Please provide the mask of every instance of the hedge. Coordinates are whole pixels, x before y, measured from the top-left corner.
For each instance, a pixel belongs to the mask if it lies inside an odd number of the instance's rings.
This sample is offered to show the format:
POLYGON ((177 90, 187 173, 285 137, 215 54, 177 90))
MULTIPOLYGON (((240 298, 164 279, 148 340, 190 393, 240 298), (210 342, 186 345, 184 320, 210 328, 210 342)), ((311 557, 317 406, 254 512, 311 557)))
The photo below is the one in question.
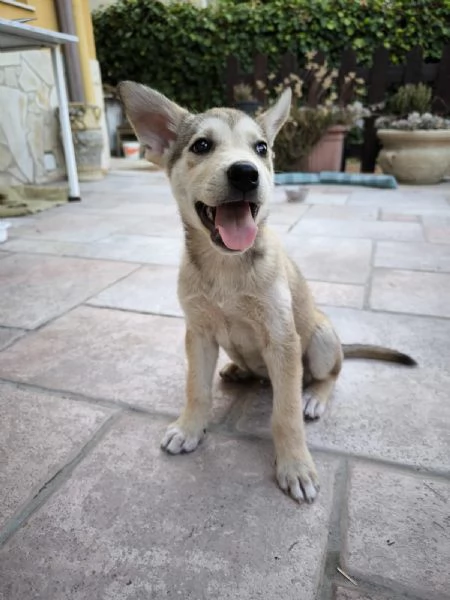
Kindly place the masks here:
POLYGON ((280 56, 288 51, 296 53, 302 65, 306 51, 323 50, 332 64, 337 64, 343 50, 351 46, 357 51, 359 64, 370 64, 374 48, 383 45, 390 49, 392 63, 402 63, 409 49, 417 45, 422 46, 425 60, 431 62, 439 60, 443 46, 450 42, 450 0, 274 0, 270 2, 236 2, 225 0, 203 10, 188 3, 173 3, 165 5, 155 0, 118 0, 118 2, 92 13, 97 51, 104 83, 115 85, 122 79, 131 79, 151 85, 190 109, 201 110, 224 102, 224 76, 227 55, 235 54, 246 68, 250 68, 254 52, 268 53, 274 69, 280 56))

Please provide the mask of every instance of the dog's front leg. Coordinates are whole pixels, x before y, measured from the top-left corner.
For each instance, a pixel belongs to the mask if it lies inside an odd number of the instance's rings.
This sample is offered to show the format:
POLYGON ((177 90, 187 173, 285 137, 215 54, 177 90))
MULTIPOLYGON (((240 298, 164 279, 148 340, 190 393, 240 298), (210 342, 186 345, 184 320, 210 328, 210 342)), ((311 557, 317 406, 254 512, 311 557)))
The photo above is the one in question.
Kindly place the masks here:
POLYGON ((187 329, 185 343, 188 365, 186 392, 187 396, 185 407, 178 420, 169 426, 160 446, 169 453, 174 454, 193 451, 197 447, 205 432, 208 421, 210 407, 212 400, 212 383, 218 356, 218 345, 213 338, 187 329))
POLYGON ((276 475, 280 487, 298 501, 312 502, 315 498, 319 489, 317 473, 311 456, 306 444, 301 398, 302 380, 302 365, 300 340, 296 333, 281 341, 271 341, 266 348, 264 356, 272 384, 273 392, 272 430, 275 448, 276 460, 276 475))

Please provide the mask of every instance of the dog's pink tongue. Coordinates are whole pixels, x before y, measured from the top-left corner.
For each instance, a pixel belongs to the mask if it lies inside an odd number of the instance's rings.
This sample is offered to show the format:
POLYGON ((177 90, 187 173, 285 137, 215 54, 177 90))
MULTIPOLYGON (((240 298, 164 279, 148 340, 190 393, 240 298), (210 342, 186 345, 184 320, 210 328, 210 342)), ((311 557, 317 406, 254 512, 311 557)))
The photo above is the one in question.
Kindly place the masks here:
POLYGON ((252 215, 249 202, 239 202, 221 205, 216 208, 215 224, 225 245, 232 250, 244 250, 250 247, 254 242, 257 232, 257 227, 252 215))

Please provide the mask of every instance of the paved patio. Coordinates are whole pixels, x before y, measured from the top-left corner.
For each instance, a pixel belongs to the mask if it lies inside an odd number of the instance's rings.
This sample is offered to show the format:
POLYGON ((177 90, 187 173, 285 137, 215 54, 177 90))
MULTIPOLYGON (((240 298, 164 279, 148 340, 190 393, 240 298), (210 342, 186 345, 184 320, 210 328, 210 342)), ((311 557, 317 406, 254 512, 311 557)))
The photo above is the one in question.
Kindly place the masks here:
POLYGON ((322 491, 313 506, 298 506, 276 488, 273 473, 273 453, 269 435, 270 389, 256 384, 249 387, 216 384, 212 427, 203 445, 192 455, 169 457, 159 451, 159 438, 183 405, 183 320, 176 298, 176 275, 182 243, 181 228, 165 177, 161 172, 115 170, 103 181, 83 185, 83 202, 15 221, 8 242, 0 246, 0 540, 0 599, 5 600, 147 600, 151 599, 370 600, 414 599, 441 600, 450 595, 450 185, 384 191, 359 188, 312 188, 302 204, 287 203, 284 190, 277 187, 270 221, 311 283, 316 299, 332 317, 343 340, 386 344, 412 354, 421 366, 413 370, 387 364, 347 361, 330 409, 322 421, 307 425, 307 436, 319 469, 322 491), (337 566, 352 578, 357 586, 338 572, 337 566))

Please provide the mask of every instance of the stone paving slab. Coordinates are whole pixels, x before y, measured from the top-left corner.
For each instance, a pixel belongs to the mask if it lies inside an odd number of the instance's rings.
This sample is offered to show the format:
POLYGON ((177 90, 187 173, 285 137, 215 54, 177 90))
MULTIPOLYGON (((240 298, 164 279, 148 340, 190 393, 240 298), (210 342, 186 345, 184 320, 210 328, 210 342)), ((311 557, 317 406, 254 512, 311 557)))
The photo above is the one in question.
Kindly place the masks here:
POLYGON ((167 265, 178 265, 181 259, 182 251, 182 241, 178 238, 156 237, 128 234, 116 234, 95 243, 60 242, 47 240, 34 240, 23 238, 17 238, 7 242, 9 251, 17 252, 43 254, 47 254, 104 260, 167 265))
POLYGON ((72 308, 132 271, 135 267, 126 263, 85 260, 48 256, 14 254, 0 262, 0 326, 31 329, 36 327, 72 308))
POLYGON ((376 591, 371 590, 367 592, 359 589, 337 586, 333 600, 411 600, 411 595, 406 595, 396 590, 393 596, 393 592, 382 592, 378 590, 376 591))
POLYGON ((270 228, 273 225, 293 225, 307 213, 310 207, 304 204, 280 202, 272 202, 270 205, 270 213, 268 219, 268 224, 270 228))
MULTIPOLYGON (((447 426, 442 424, 450 422, 450 405, 448 401, 448 391, 450 384, 450 374, 434 369, 424 369, 415 370, 404 367, 348 360, 345 365, 336 387, 333 399, 322 419, 307 425, 307 437, 310 444, 317 448, 371 457, 450 473, 450 439, 447 426)), ((270 432, 271 398, 271 389, 260 386, 260 390, 249 390, 243 398, 243 414, 236 426, 240 432, 268 436, 270 432)))
POLYGON ((424 227, 425 231, 425 235, 426 239, 430 242, 442 244, 450 244, 450 225, 439 225, 435 224, 433 225, 427 225, 424 227))
POLYGON ((75 470, 72 477, 0 551, 0 588, 9 600, 59 600, 68 596, 73 600, 91 600, 95 598, 142 600, 153 598, 213 599, 272 600, 276 598, 314 600, 321 576, 333 498, 334 461, 317 461, 322 487, 318 500, 311 506, 298 506, 280 491, 274 482, 272 444, 210 436, 195 454, 176 457, 163 456, 158 447, 159 422, 128 415, 110 431, 88 457, 75 470))
POLYGON ((422 226, 417 223, 410 223, 379 221, 362 221, 346 220, 342 219, 337 227, 334 219, 316 219, 310 218, 302 220, 293 227, 291 231, 292 235, 309 236, 325 236, 333 238, 358 238, 380 240, 419 241, 423 241, 422 226))
POLYGON ((375 207, 355 206, 329 205, 316 205, 310 207, 310 209, 305 216, 305 220, 314 219, 334 219, 355 221, 353 220, 373 221, 377 220, 379 210, 375 207))
MULTIPOLYGON (((28 500, 76 454, 112 413, 108 408, 90 406, 85 403, 72 401, 59 395, 18 389, 12 385, 0 383, 0 421, 2 425, 0 431, 0 528, 28 500)), ((2 598, 2 586, 0 582, 0 598, 2 598)))
POLYGON ((450 250, 447 246, 434 244, 424 243, 382 242, 377 242, 375 251, 374 267, 384 267, 441 272, 450 272, 450 250))
POLYGON ((353 308, 362 308, 364 304, 364 300, 365 290, 364 286, 347 284, 332 283, 317 281, 308 281, 309 285, 316 303, 322 305, 339 306, 353 308))
POLYGON ((183 237, 183 228, 181 222, 181 220, 178 215, 161 215, 131 223, 121 228, 118 232, 120 234, 129 234, 153 236, 183 237))
POLYGON ((359 464, 352 467, 349 489, 348 512, 348 528, 343 559, 347 572, 356 577, 400 585, 430 600, 450 597, 450 516, 450 482, 387 469, 366 464, 359 464))
POLYGON ((0 351, 4 348, 9 345, 17 339, 24 335, 25 331, 20 329, 12 328, 8 328, 0 327, 0 351))
POLYGON ((343 205, 347 203, 351 195, 347 192, 329 192, 325 194, 315 188, 310 190, 306 198, 305 203, 310 204, 343 205))
POLYGON ((290 234, 283 239, 283 244, 289 254, 299 266, 304 276, 308 279, 338 283, 362 284, 366 282, 369 276, 372 247, 372 242, 368 240, 335 238, 310 236, 298 236, 290 234))
POLYGON ((178 267, 149 266, 142 267, 88 301, 89 305, 137 311, 141 312, 173 316, 184 316, 177 297, 177 283, 178 267))
POLYGON ((420 205, 418 206, 414 204, 395 204, 392 209, 385 209, 381 208, 381 220, 384 220, 385 215, 390 215, 395 208, 396 214, 400 217, 395 220, 400 220, 401 215, 405 220, 414 217, 414 221, 423 222, 429 218, 446 220, 450 215, 450 204, 446 205, 439 205, 439 208, 433 208, 433 205, 420 205))
MULTIPOLYGON (((111 217, 112 211, 110 210, 108 216, 102 215, 86 214, 78 212, 72 211, 69 219, 67 214, 61 214, 57 212, 48 215, 44 218, 37 220, 32 224, 20 226, 12 229, 12 233, 11 238, 20 237, 25 237, 29 239, 43 239, 66 242, 94 242, 102 239, 123 228, 125 224, 123 216, 114 218, 111 217)), ((136 223, 137 219, 132 217, 131 222, 136 223)), ((125 220, 130 222, 129 218, 125 220)))
POLYGON ((398 190, 375 190, 361 189, 353 192, 349 198, 348 203, 349 206, 357 205, 374 206, 378 207, 390 212, 401 212, 410 210, 415 214, 422 214, 426 213, 431 214, 437 211, 448 212, 450 210, 450 206, 444 193, 437 192, 428 194, 423 191, 415 191, 405 188, 398 190))
MULTIPOLYGON (((184 404, 185 394, 185 382, 184 321, 178 319, 84 306, 78 308, 36 332, 17 342, 3 353, 0 363, 0 377, 14 381, 36 384, 45 388, 65 391, 137 406, 147 410, 159 411, 177 417, 184 404)), ((227 391, 218 386, 215 395, 215 407, 212 420, 220 420, 237 399, 234 390, 227 391)))
POLYGON ((291 204, 300 206, 303 203, 308 206, 325 204, 335 206, 342 206, 347 203, 350 193, 348 190, 336 189, 335 190, 322 188, 320 191, 315 185, 313 189, 304 186, 292 186, 276 186, 272 195, 272 202, 284 205, 291 202, 290 198, 294 195, 299 199, 291 204))
POLYGON ((450 274, 388 269, 374 269, 370 299, 370 305, 373 309, 450 318, 450 274))
POLYGON ((450 336, 450 322, 442 319, 409 315, 379 313, 368 311, 359 311, 345 308, 323 307, 325 312, 331 319, 343 343, 365 343, 382 345, 408 353, 417 361, 420 367, 430 367, 450 371, 450 364, 448 358, 448 352, 450 336))
POLYGON ((381 210, 380 221, 389 221, 412 222, 420 222, 420 217, 414 214, 410 214, 407 212, 394 212, 387 210, 388 211, 381 210))
POLYGON ((124 216, 128 215, 153 218, 152 217, 172 216, 177 217, 177 206, 175 200, 168 196, 165 202, 152 203, 125 201, 117 207, 113 208, 109 211, 109 215, 124 216))

